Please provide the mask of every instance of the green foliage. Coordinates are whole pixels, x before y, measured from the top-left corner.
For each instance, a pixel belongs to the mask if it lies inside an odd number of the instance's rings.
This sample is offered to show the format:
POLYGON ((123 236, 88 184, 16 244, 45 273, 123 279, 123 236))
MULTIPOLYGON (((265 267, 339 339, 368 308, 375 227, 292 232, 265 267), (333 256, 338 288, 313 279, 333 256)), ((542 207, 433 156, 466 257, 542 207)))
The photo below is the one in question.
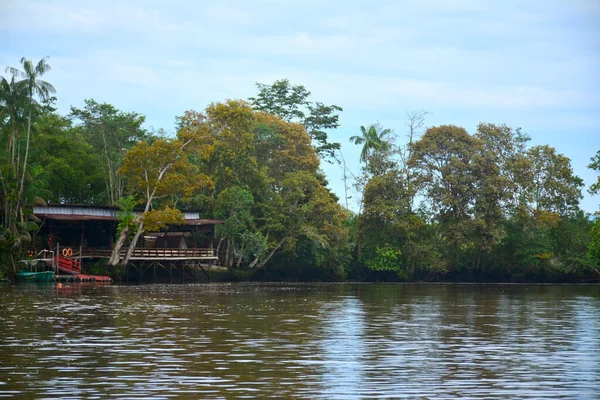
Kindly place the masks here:
POLYGON ((361 136, 354 136, 350 137, 350 141, 357 145, 363 145, 360 156, 360 162, 366 163, 369 157, 379 152, 384 152, 391 148, 391 144, 386 141, 386 137, 391 133, 390 129, 382 129, 378 134, 376 126, 371 125, 368 130, 363 126, 360 127, 362 134, 361 136))
POLYGON ((107 200, 107 195, 104 184, 104 177, 99 157, 95 150, 88 142, 78 129, 72 127, 71 120, 56 113, 53 104, 54 99, 50 99, 41 109, 36 126, 38 134, 32 140, 32 150, 31 155, 33 162, 44 169, 51 192, 46 199, 54 203, 79 204, 105 204, 107 200))
POLYGON ((154 209, 144 213, 142 219, 144 223, 144 230, 151 232, 156 232, 167 229, 168 225, 183 225, 185 222, 184 215, 180 210, 167 206, 160 209, 154 209))
POLYGON ((366 262, 367 267, 372 270, 379 271, 398 271, 401 267, 400 259, 401 251, 394 248, 386 244, 382 247, 377 246, 376 251, 376 257, 366 262))
POLYGON ((118 170, 121 166, 126 152, 139 142, 148 139, 148 134, 142 127, 146 117, 139 114, 122 112, 108 103, 99 103, 92 99, 86 99, 84 108, 71 107, 70 118, 76 128, 76 133, 90 145, 97 157, 96 164, 101 168, 105 184, 105 198, 109 205, 115 205, 119 198, 125 196, 125 182, 118 170))
MULTIPOLYGON (((0 236, 0 263, 14 265, 41 224, 32 213, 33 206, 50 202, 119 205, 119 235, 111 263, 119 264, 119 248, 129 237, 133 246, 144 231, 164 230, 168 224, 183 224, 182 208, 201 209, 203 217, 221 219, 216 238, 240 279, 247 279, 259 270, 267 276, 289 279, 389 279, 438 280, 442 279, 505 280, 595 279, 600 273, 600 226, 579 209, 583 181, 573 173, 569 159, 549 146, 528 147, 529 138, 518 129, 481 122, 473 135, 453 124, 431 127, 419 138, 425 112, 409 114, 409 139, 403 146, 391 130, 371 124, 349 140, 360 147, 362 172, 356 183, 362 199, 359 215, 353 215, 339 205, 319 167, 319 158, 332 161, 340 143, 329 142, 328 133, 339 126, 340 107, 311 101, 308 89, 282 79, 270 85, 257 84, 258 94, 249 101, 233 100, 210 104, 203 112, 187 111, 177 119, 177 138, 162 134, 150 135, 143 127, 145 117, 134 112, 123 112, 108 104, 86 99, 83 108, 73 108, 67 117, 55 111, 52 85, 40 79, 50 69, 45 58, 36 64, 22 58, 21 69, 8 68, 8 77, 0 77, 0 236), (141 204, 144 212, 134 213, 135 204, 141 204)), ((600 151, 591 160, 589 168, 600 171, 600 151)), ((589 187, 590 194, 600 193, 600 180, 589 187)))
POLYGON ((118 237, 124 229, 128 230, 130 238, 131 238, 135 232, 136 219, 137 217, 133 211, 137 203, 137 202, 134 196, 127 196, 119 199, 117 204, 120 209, 117 213, 117 217, 119 222, 117 228, 116 236, 118 237))
POLYGON ((48 196, 42 169, 31 165, 30 152, 32 137, 36 133, 35 124, 40 112, 40 104, 37 100, 46 101, 55 91, 54 87, 48 82, 41 80, 42 76, 50 70, 45 57, 36 64, 25 58, 21 59, 22 70, 10 67, 5 70, 11 75, 10 79, 0 76, 0 148, 5 149, 0 154, 0 222, 2 229, 0 245, 7 256, 9 266, 15 271, 16 260, 20 255, 22 246, 31 241, 30 231, 38 228, 31 211, 31 205, 42 203, 48 196))
POLYGON ((592 194, 599 194, 600 192, 600 149, 596 154, 591 160, 591 163, 587 167, 593 170, 598 171, 599 174, 595 183, 590 186, 589 191, 592 194))
POLYGON ((334 105, 326 105, 320 102, 312 102, 307 99, 311 94, 303 85, 291 85, 288 79, 276 80, 272 85, 257 83, 256 85, 259 91, 258 95, 249 99, 255 109, 274 115, 287 122, 294 122, 302 124, 310 136, 318 154, 326 160, 335 159, 335 151, 340 150, 340 143, 328 142, 327 130, 339 128, 339 112, 343 111, 341 107, 334 105))
POLYGON ((402 268, 401 257, 402 252, 387 244, 382 247, 377 246, 376 251, 376 256, 373 258, 366 261, 365 263, 368 268, 374 271, 388 271, 395 272, 399 278, 405 279, 408 277, 402 268))
POLYGON ((557 154, 555 149, 546 145, 544 146, 536 146, 530 149, 527 154, 532 162, 533 181, 531 187, 531 196, 533 203, 533 208, 543 210, 552 211, 564 215, 578 211, 579 200, 582 198, 581 189, 584 185, 582 179, 574 175, 568 158, 561 154, 557 154))
POLYGON ((591 229, 590 236, 590 240, 588 249, 588 253, 587 253, 589 260, 596 269, 600 269, 600 219, 596 219, 593 224, 591 229))

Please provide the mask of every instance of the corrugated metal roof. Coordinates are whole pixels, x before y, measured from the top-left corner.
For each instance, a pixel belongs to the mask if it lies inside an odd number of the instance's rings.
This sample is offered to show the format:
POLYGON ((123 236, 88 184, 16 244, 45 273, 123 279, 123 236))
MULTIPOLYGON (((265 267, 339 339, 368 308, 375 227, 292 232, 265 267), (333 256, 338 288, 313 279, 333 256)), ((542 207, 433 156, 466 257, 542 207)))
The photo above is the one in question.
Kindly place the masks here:
POLYGON ((53 215, 66 215, 96 217, 105 217, 117 219, 117 210, 100 207, 88 207, 64 205, 59 206, 55 205, 49 206, 34 206, 34 214, 53 215))
POLYGON ((57 214, 42 214, 36 213, 36 216, 44 218, 56 220, 71 221, 78 221, 101 220, 116 221, 119 220, 115 217, 100 216, 88 215, 79 215, 57 214))
MULTIPOLYGON (((85 220, 118 220, 117 213, 118 209, 111 207, 80 205, 50 205, 48 206, 34 206, 33 212, 36 216, 41 217, 58 220, 80 221, 85 220)), ((210 219, 201 219, 199 212, 195 212, 183 211, 185 221, 187 225, 211 225, 224 223, 223 221, 210 219)))

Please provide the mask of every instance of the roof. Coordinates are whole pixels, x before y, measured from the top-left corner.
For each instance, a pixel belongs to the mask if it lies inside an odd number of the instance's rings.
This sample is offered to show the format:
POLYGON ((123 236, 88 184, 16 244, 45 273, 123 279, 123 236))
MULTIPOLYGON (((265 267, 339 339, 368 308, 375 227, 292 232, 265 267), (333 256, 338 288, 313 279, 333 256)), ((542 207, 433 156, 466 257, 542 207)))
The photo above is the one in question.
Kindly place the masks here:
MULTIPOLYGON (((115 207, 107 206, 79 205, 49 205, 47 206, 34 206, 33 211, 35 215, 41 218, 68 221, 80 221, 95 220, 118 221, 117 213, 119 209, 115 207)), ((223 221, 211 219, 201 219, 199 212, 191 211, 182 211, 185 221, 185 225, 211 225, 222 224, 223 221)))

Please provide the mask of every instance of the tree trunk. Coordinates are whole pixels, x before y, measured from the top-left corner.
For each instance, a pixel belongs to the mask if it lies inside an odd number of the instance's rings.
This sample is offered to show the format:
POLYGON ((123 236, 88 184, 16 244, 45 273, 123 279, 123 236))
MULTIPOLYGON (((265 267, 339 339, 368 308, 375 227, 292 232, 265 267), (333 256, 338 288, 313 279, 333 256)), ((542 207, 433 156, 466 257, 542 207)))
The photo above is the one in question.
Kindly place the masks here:
POLYGON ((260 264, 257 269, 263 268, 265 265, 271 258, 274 254, 283 244, 287 239, 287 237, 284 237, 278 244, 275 248, 273 248, 271 252, 268 255, 260 264))
POLYGON ((227 243, 225 257, 225 266, 228 267, 230 266, 230 257, 231 245, 231 241, 230 237, 227 237, 227 243))
POLYGON ((23 163, 23 169, 21 175, 21 181, 18 193, 17 200, 17 205, 15 211, 15 217, 17 217, 20 206, 21 201, 24 190, 24 183, 28 158, 28 154, 30 142, 31 115, 31 103, 29 112, 28 123, 26 146, 24 158, 23 163))
POLYGON ((108 265, 115 266, 120 264, 120 251, 129 233, 129 227, 125 227, 120 233, 119 237, 112 251, 111 256, 108 262, 108 265))
POLYGON ((220 251, 220 250, 222 243, 226 237, 224 236, 219 239, 219 243, 218 244, 215 252, 215 256, 219 257, 220 251))
POLYGON ((127 264, 133 253, 135 247, 141 235, 143 234, 144 230, 144 223, 142 219, 139 223, 137 231, 133 238, 129 247, 126 254, 125 258, 122 263, 122 265, 127 265, 127 264))
POLYGON ((253 269, 259 261, 259 257, 257 257, 249 264, 248 269, 253 269))
POLYGON ((458 241, 455 241, 454 245, 455 249, 455 267, 458 272, 459 269, 459 245, 458 241))

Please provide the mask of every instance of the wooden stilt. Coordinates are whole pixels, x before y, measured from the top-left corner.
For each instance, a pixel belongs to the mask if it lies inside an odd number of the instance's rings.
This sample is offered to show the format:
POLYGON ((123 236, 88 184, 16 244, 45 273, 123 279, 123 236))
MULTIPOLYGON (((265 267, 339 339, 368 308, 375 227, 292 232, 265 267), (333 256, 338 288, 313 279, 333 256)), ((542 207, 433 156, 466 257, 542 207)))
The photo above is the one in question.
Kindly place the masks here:
POLYGON ((129 262, 126 266, 126 279, 125 281, 128 285, 129 281, 129 262))
POLYGON ((154 261, 153 266, 153 282, 155 285, 156 281, 156 264, 154 261))

